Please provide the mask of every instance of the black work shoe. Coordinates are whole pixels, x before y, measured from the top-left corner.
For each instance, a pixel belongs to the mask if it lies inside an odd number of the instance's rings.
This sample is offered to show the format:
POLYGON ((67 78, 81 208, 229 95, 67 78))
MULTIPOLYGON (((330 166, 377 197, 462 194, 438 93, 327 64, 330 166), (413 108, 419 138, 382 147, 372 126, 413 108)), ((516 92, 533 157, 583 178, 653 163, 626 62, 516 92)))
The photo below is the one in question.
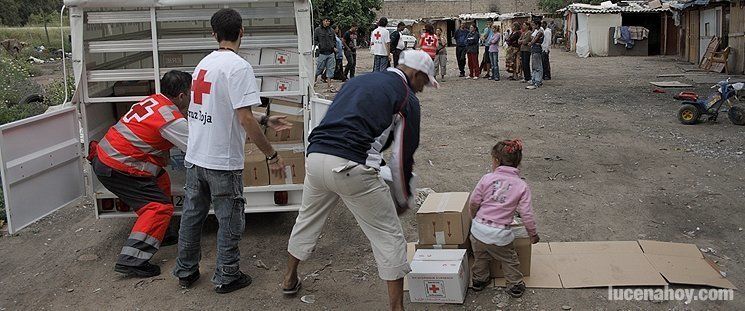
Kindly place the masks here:
POLYGON ((137 277, 144 278, 152 277, 160 275, 161 271, 159 266, 152 264, 146 261, 143 265, 137 266, 127 266, 116 263, 114 270, 119 273, 125 274, 127 276, 133 276, 137 277))
POLYGON ((520 283, 513 285, 509 288, 508 287, 507 292, 510 296, 514 298, 518 298, 522 297, 524 293, 526 288, 524 283, 520 281, 520 283))
POLYGON ((200 274, 198 270, 196 272, 188 276, 181 278, 179 278, 179 285, 182 289, 186 289, 190 287, 200 278, 200 274))
POLYGON ((473 290, 478 292, 483 290, 491 283, 488 281, 482 281, 484 282, 478 281, 474 281, 473 284, 473 290))
POLYGON ((232 292, 246 287, 250 285, 252 281, 251 277, 241 272, 240 273, 240 277, 236 280, 231 282, 231 283, 219 285, 215 287, 215 292, 220 294, 224 294, 232 292))

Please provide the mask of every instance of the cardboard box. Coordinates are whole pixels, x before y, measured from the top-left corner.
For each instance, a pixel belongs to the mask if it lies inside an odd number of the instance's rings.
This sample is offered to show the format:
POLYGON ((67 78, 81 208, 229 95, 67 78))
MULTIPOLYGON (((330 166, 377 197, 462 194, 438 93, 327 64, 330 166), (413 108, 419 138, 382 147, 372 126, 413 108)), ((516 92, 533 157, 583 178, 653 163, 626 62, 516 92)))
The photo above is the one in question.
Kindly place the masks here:
POLYGON ((243 181, 244 187, 266 186, 270 184, 270 176, 268 166, 266 162, 266 157, 254 144, 246 144, 244 151, 245 151, 245 155, 243 175, 243 181))
POLYGON ((419 236, 419 243, 424 244, 456 245, 465 243, 468 238, 469 234, 471 220, 470 211, 468 207, 469 193, 465 192, 456 192, 454 193, 434 193, 430 194, 417 212, 416 217, 419 236))
POLYGON ((241 57, 245 59, 247 62, 253 66, 259 65, 260 64, 261 56, 261 49, 252 49, 248 48, 250 49, 240 49, 238 53, 241 57))
MULTIPOLYGON (((532 249, 532 245, 529 238, 516 238, 514 241, 515 248, 517 253, 520 264, 519 269, 523 276, 530 276, 531 267, 532 249)), ((504 271, 503 273, 501 262, 496 260, 492 260, 490 266, 490 273, 492 278, 497 278, 504 277, 504 271)))
POLYGON ((438 249, 428 250, 419 249, 415 254, 410 265, 412 270, 407 276, 411 302, 442 303, 463 303, 469 282, 470 276, 466 251, 461 249, 455 250, 438 249))
POLYGON ((304 141, 304 111, 302 105, 295 103, 281 100, 271 99, 269 116, 285 116, 287 121, 293 125, 291 129, 276 131, 274 129, 268 128, 266 132, 266 136, 270 142, 301 143, 304 141))
MULTIPOLYGON (((265 107, 255 106, 251 108, 251 109, 253 113, 257 113, 267 115, 268 113, 268 109, 265 107)), ((249 136, 247 134, 246 136, 246 144, 253 143, 253 142, 249 136)), ((266 131, 263 132, 266 134, 266 131)), ((258 117, 257 120, 258 121, 259 121, 258 117)))
POLYGON ((114 84, 113 89, 114 96, 150 96, 155 92, 154 87, 154 81, 119 81, 114 84))
POLYGON ((304 147, 301 143, 297 145, 291 145, 287 146, 277 145, 274 146, 280 156, 284 160, 285 166, 285 178, 276 177, 275 175, 270 173, 270 185, 297 184, 303 184, 305 175, 305 158, 304 147))
POLYGON ((297 48, 264 48, 261 50, 260 65, 282 65, 293 66, 299 64, 299 54, 297 48))
POLYGON ((297 91, 300 89, 298 77, 296 76, 265 76, 264 75, 260 91, 265 92, 284 92, 297 91))

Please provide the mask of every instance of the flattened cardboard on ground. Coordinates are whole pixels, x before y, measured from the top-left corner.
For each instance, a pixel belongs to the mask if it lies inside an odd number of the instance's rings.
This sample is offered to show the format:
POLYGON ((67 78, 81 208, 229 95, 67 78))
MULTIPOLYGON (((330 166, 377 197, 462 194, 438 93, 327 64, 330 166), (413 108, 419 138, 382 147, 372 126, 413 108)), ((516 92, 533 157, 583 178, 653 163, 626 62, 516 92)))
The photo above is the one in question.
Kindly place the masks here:
MULTIPOLYGON (((542 242, 542 243, 533 244, 531 254, 531 275, 524 278, 524 281, 527 287, 534 288, 563 288, 559 275, 554 266, 551 257, 551 253, 549 243, 542 242)), ((495 285, 504 287, 506 282, 505 278, 495 278, 495 285)))
POLYGON ((416 217, 419 236, 419 243, 426 244, 439 244, 443 245, 448 244, 452 245, 463 244, 468 238, 471 220, 470 211, 468 207, 469 193, 465 192, 454 192, 452 193, 434 193, 430 194, 417 212, 416 217))
POLYGON ((644 240, 640 240, 639 243, 643 250, 646 257, 651 263, 664 277, 669 282, 675 284, 682 284, 703 285, 722 288, 736 288, 733 284, 722 276, 715 264, 705 258, 696 246, 692 244, 674 243, 644 240))
POLYGON ((576 288, 618 286, 660 286, 667 285, 666 281, 641 253, 593 253, 571 254, 552 254, 551 259, 556 268, 564 288, 576 288))

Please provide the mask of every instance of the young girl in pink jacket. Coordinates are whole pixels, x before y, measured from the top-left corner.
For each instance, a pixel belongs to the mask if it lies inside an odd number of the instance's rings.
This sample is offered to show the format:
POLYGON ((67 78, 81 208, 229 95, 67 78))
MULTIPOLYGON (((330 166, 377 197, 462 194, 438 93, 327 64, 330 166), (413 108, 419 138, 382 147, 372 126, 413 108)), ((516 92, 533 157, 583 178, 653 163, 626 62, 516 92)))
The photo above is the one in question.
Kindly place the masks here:
POLYGON ((507 285, 507 293, 513 297, 521 297, 525 290, 522 274, 519 270, 519 260, 513 242, 515 238, 510 226, 513 221, 513 215, 518 212, 529 235, 533 244, 539 242, 531 201, 531 194, 529 186, 520 178, 518 167, 521 161, 523 144, 521 140, 507 140, 497 143, 492 149, 492 172, 483 176, 473 191, 470 201, 471 213, 474 217, 472 221, 471 232, 471 239, 475 260, 472 270, 473 274, 473 288, 477 291, 483 290, 489 283, 490 278, 489 265, 491 260, 497 260, 501 261, 507 285))

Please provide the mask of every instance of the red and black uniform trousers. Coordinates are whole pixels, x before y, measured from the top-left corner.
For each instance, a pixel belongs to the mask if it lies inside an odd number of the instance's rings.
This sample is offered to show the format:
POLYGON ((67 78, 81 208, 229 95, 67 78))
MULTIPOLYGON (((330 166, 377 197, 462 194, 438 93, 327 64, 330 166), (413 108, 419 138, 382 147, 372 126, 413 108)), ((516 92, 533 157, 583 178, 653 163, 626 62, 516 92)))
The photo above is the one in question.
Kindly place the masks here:
POLYGON ((145 177, 133 176, 116 170, 102 163, 96 156, 92 162, 94 172, 103 186, 114 194, 125 204, 135 211, 138 217, 127 240, 124 245, 116 263, 127 266, 139 266, 149 261, 158 250, 168 228, 174 208, 171 197, 171 185, 168 173, 164 169, 155 177, 145 177))

